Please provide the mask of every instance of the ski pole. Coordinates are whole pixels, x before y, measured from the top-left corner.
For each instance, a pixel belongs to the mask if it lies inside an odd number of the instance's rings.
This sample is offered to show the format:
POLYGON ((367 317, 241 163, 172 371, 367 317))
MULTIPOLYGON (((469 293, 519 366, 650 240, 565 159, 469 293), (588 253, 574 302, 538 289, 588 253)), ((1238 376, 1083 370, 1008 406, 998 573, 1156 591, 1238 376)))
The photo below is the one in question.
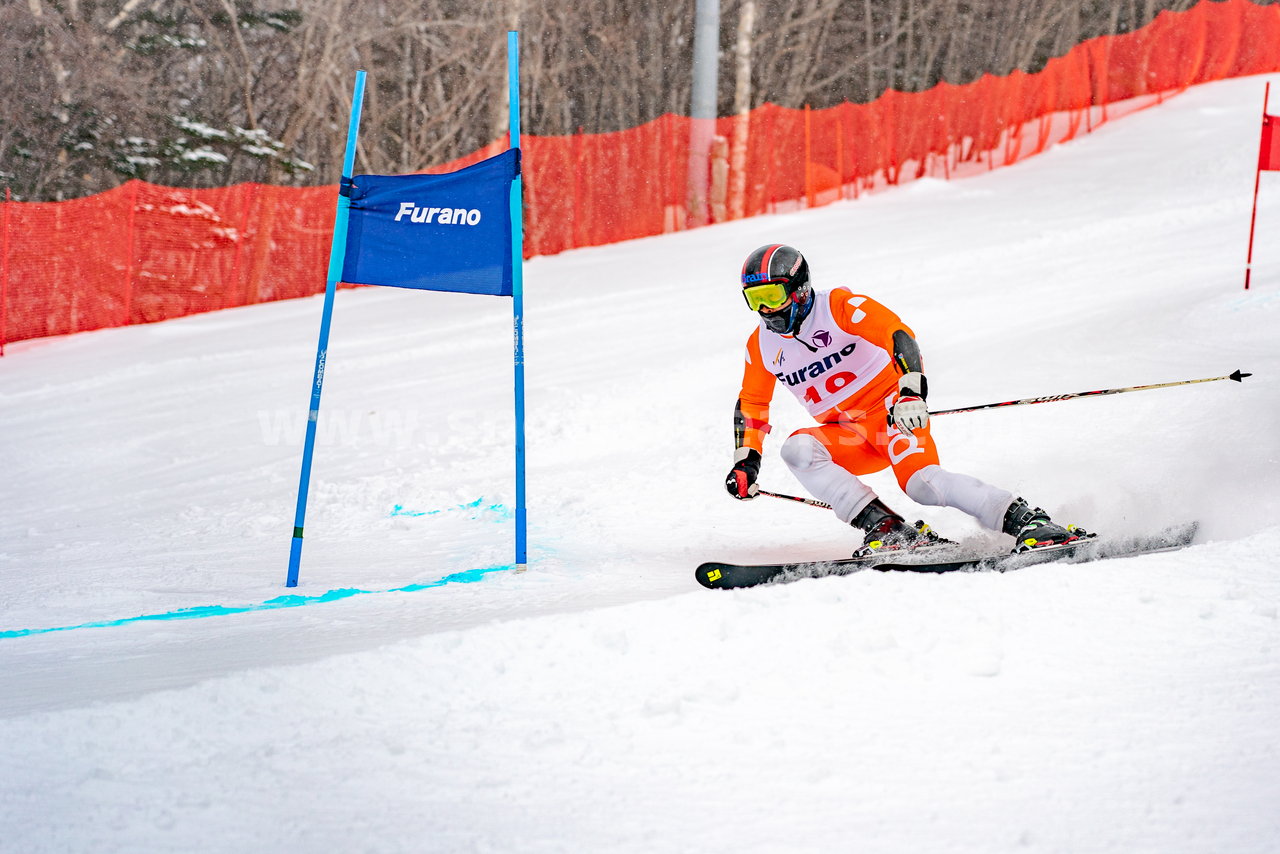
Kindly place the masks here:
POLYGON ((1239 382, 1253 374, 1237 370, 1228 375, 1201 379, 1186 380, 1155 384, 1080 392, 1008 401, 930 412, 931 416, 975 411, 1002 407, 1053 402, 1091 396, 1099 396, 1217 381, 1228 380, 1239 382))
POLYGON ((760 489, 758 494, 792 501, 805 504, 823 509, 831 509, 831 505, 814 499, 777 493, 760 489))
MULTIPOLYGON (((975 411, 1010 406, 1052 402, 1091 396, 1099 396, 1216 381, 1229 380, 1240 382, 1253 374, 1237 370, 1228 375, 1209 378, 1177 381, 1165 383, 1089 391, 1009 401, 931 412, 931 416, 975 411)), ((831 505, 813 499, 777 493, 760 489, 758 494, 797 502, 824 509, 831 509, 831 505)))

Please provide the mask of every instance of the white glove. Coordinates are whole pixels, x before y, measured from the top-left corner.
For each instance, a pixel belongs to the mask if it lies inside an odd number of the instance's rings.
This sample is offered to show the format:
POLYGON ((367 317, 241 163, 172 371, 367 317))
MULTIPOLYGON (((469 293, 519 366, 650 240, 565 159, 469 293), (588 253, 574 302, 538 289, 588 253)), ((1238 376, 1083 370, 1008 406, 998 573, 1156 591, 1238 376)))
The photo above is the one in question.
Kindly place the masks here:
POLYGON ((898 397, 891 410, 892 421, 900 430, 913 432, 926 426, 929 420, 928 409, 924 399, 927 393, 927 381, 923 374, 916 372, 911 372, 900 377, 898 385, 898 397))

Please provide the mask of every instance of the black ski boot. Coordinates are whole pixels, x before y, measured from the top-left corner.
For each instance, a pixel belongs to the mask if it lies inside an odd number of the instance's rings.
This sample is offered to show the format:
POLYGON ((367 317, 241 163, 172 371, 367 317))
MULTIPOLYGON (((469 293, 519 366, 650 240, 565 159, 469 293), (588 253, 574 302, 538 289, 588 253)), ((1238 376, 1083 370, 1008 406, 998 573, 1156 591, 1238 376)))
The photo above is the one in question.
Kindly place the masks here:
POLYGON ((1070 525, 1065 527, 1052 521, 1044 510, 1031 507, 1023 498, 1016 498, 1006 512, 1002 526, 1003 532, 1012 535, 1016 542, 1014 553, 1045 547, 1066 544, 1089 536, 1083 529, 1070 525))
POLYGON ((906 524, 904 520, 875 497, 852 521, 852 525, 865 531, 866 535, 862 546, 854 552, 853 557, 865 557, 884 552, 902 550, 912 550, 927 546, 954 543, 936 534, 924 521, 918 521, 914 527, 906 524))

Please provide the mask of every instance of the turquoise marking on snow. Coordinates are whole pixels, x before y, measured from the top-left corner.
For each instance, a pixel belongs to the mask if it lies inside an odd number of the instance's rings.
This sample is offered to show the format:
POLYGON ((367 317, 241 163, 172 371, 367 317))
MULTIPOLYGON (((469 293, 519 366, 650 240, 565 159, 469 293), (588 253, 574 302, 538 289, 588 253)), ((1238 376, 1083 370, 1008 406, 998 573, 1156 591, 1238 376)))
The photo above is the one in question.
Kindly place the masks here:
POLYGON ((258 603, 239 606, 215 605, 189 607, 168 612, 66 626, 30 629, 0 630, 0 639, 12 638, 89 628, 105 628, 144 622, 188 620, 258 611, 264 611, 326 603, 363 595, 415 592, 444 586, 451 583, 469 583, 479 581, 490 573, 513 569, 513 564, 466 570, 451 574, 435 581, 416 583, 392 589, 371 591, 352 588, 335 589, 313 596, 290 594, 280 596, 258 603))
MULTIPOLYGON (((395 504, 390 512, 388 517, 417 517, 434 516, 464 510, 478 510, 488 513, 496 514, 499 520, 511 519, 512 514, 511 510, 499 502, 482 507, 484 499, 482 497, 471 502, 444 509, 426 510, 410 510, 399 504, 395 504)), ((471 518, 477 518, 474 514, 471 518)))
POLYGON ((483 568, 461 571, 434 582, 416 583, 392 590, 387 592, 412 592, 442 586, 447 583, 470 583, 481 580, 486 575, 495 571, 513 569, 512 564, 499 567, 483 568))
POLYGON ((403 516, 416 517, 434 515, 444 512, 440 510, 426 511, 413 511, 405 510, 402 505, 396 504, 393 508, 389 515, 393 517, 398 516, 403 516))

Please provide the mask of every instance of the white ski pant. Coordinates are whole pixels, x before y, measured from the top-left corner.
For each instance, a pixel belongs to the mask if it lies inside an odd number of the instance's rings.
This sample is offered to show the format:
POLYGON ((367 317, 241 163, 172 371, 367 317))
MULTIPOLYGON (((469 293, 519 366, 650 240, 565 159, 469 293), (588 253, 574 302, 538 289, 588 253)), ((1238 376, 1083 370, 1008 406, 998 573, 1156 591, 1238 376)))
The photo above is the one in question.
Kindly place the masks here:
MULTIPOLYGON (((850 523, 877 495, 856 476, 834 462, 828 449, 809 433, 797 433, 787 439, 781 449, 781 457, 802 486, 816 498, 831 505, 836 515, 846 523, 850 523)), ((912 500, 923 505, 952 507, 967 513, 988 529, 1000 531, 1004 515, 1014 498, 1013 494, 968 475, 950 472, 937 465, 929 465, 914 474, 907 482, 904 490, 912 500)))

